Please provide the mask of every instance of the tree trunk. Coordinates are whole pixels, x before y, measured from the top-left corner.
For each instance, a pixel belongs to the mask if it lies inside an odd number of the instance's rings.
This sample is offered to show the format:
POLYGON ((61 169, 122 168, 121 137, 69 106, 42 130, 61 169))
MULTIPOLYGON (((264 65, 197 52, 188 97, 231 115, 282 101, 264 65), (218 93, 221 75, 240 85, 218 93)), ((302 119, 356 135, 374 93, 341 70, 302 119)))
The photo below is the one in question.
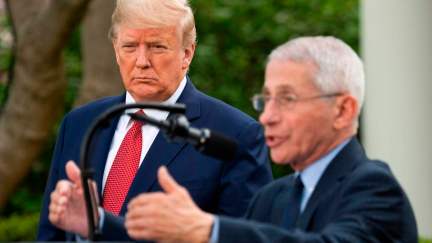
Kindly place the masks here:
POLYGON ((81 36, 83 55, 84 78, 80 89, 79 96, 75 103, 75 106, 83 104, 101 97, 109 96, 119 94, 123 89, 118 69, 116 63, 112 44, 108 37, 108 33, 111 22, 111 16, 115 6, 115 0, 93 0, 89 7, 87 14, 83 22, 83 26, 81 36))
POLYGON ((0 209, 4 206, 7 199, 30 169, 32 162, 36 160, 49 135, 63 107, 65 90, 67 86, 63 68, 62 51, 74 28, 80 21, 90 0, 53 0, 41 2, 40 0, 12 0, 7 3, 11 5, 12 14, 16 27, 17 38, 16 59, 13 82, 9 88, 9 96, 0 117, 0 209))

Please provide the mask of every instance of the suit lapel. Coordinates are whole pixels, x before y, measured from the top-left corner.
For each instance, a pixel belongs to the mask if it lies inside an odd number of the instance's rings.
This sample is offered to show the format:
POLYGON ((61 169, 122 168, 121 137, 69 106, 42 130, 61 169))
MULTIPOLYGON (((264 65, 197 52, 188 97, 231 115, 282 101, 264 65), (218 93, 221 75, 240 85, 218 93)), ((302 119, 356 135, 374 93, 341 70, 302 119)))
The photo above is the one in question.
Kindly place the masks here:
POLYGON ((290 197, 291 193, 290 193, 293 189, 295 176, 294 177, 294 173, 283 180, 286 180, 283 187, 280 192, 277 193, 274 202, 271 209, 270 220, 268 220, 274 224, 282 226, 283 222, 285 219, 285 213, 286 209, 290 206, 290 201, 291 201, 290 197))
MULTIPOLYGON (((105 126, 101 126, 94 137, 94 141, 98 141, 93 143, 92 143, 90 151, 90 162, 95 171, 94 178, 97 184, 100 199, 101 197, 102 183, 103 175, 107 158, 111 144, 114 134, 116 128, 119 120, 119 116, 109 120, 105 126)), ((123 95, 117 98, 104 109, 99 115, 107 109, 115 105, 120 104, 124 101, 125 96, 123 95)))
POLYGON ((365 155, 363 150, 357 139, 353 138, 339 153, 332 161, 324 172, 319 181, 314 191, 309 199, 305 209, 297 221, 297 227, 301 229, 306 230, 314 213, 319 205, 321 200, 327 197, 337 186, 336 186, 353 168, 356 164, 364 159, 365 155))
MULTIPOLYGON (((167 166, 173 162, 179 152, 186 146, 186 142, 177 142, 173 143, 168 141, 163 134, 159 132, 144 159, 135 177, 121 210, 121 214, 125 212, 127 204, 132 197, 142 192, 146 192, 150 190, 152 186, 156 181, 156 177, 158 168, 163 165, 167 166)), ((188 81, 182 93, 177 102, 178 103, 182 103, 186 105, 186 117, 192 122, 200 117, 200 102, 197 96, 198 92, 194 87, 188 77, 188 81)))

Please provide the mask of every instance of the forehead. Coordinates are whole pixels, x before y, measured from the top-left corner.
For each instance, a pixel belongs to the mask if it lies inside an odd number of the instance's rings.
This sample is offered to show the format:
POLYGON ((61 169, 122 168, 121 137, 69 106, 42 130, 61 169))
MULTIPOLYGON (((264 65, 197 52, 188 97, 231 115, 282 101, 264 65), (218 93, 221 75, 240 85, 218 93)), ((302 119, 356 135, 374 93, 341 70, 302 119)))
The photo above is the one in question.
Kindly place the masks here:
POLYGON ((308 92, 317 90, 317 89, 313 81, 313 74, 316 68, 313 63, 303 62, 297 62, 285 60, 272 60, 266 65, 265 76, 264 90, 268 92, 290 92, 297 93, 308 92))
POLYGON ((118 40, 122 41, 145 40, 158 40, 175 41, 179 41, 181 37, 179 34, 178 28, 173 26, 169 27, 151 28, 133 28, 122 25, 120 25, 117 30, 117 34, 118 40))

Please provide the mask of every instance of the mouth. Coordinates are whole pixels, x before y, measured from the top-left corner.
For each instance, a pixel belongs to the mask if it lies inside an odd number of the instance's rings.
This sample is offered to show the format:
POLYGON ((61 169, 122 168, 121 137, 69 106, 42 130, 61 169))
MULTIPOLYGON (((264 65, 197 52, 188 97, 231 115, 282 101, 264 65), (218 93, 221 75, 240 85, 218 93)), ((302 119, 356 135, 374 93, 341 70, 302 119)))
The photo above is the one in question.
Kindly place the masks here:
POLYGON ((152 77, 140 76, 138 77, 133 77, 132 80, 137 82, 146 83, 150 83, 157 82, 157 79, 152 77))
POLYGON ((269 148, 275 148, 282 144, 286 139, 285 138, 272 135, 266 135, 265 137, 266 143, 269 148))

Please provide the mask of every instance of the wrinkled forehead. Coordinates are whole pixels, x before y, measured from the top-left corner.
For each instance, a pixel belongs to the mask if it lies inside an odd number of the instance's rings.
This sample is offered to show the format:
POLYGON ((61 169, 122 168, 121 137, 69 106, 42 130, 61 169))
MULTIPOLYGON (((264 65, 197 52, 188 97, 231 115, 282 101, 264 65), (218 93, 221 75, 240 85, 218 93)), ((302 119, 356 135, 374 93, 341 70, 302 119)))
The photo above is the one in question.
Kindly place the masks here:
POLYGON ((291 61, 289 60, 272 60, 266 65, 265 76, 265 80, 263 88, 263 91, 270 93, 283 92, 299 93, 300 92, 314 91, 317 90, 314 80, 314 75, 316 68, 312 63, 291 61))
POLYGON ((176 43, 182 43, 182 36, 180 32, 177 27, 173 26, 169 27, 140 29, 130 28, 126 26, 119 26, 117 36, 114 40, 115 43, 134 42, 162 42, 171 43, 172 45, 176 45, 176 43))
POLYGON ((156 25, 148 24, 150 25, 144 24, 137 25, 124 22, 126 23, 120 23, 115 26, 115 31, 117 36, 121 34, 123 35, 125 34, 127 35, 131 33, 144 30, 148 33, 154 35, 159 35, 163 34, 168 35, 181 35, 181 31, 179 26, 174 24, 172 25, 156 25))

